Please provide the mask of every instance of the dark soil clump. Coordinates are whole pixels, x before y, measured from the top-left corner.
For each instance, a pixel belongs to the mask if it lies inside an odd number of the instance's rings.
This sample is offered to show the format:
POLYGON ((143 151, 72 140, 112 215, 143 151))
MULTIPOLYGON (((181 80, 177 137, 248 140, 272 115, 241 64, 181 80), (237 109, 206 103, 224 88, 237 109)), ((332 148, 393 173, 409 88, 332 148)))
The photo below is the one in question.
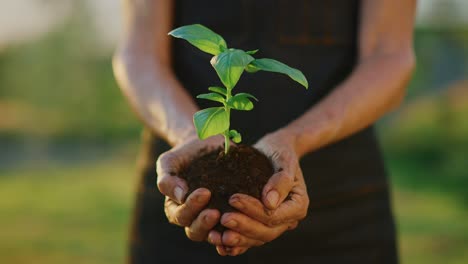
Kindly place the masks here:
MULTIPOLYGON (((222 213, 235 210, 228 203, 230 196, 236 193, 242 193, 260 199, 263 188, 273 173, 273 167, 269 158, 255 148, 244 145, 240 145, 231 147, 227 155, 224 154, 224 149, 221 147, 211 152, 203 153, 197 158, 193 160, 181 174, 181 177, 187 181, 190 193, 196 189, 202 187, 209 189, 212 195, 209 203, 208 208, 218 209, 222 213)), ((222 232, 222 228, 219 224, 216 229, 222 232)))

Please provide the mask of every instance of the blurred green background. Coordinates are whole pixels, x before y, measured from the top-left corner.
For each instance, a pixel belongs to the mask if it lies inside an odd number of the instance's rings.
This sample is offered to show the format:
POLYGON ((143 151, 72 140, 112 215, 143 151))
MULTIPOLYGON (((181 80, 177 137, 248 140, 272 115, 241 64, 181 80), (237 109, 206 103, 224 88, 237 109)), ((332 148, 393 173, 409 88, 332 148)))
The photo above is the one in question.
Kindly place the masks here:
MULTIPOLYGON (((113 0, 21 1, 7 0, 0 3, 0 103, 0 263, 123 263, 126 255, 127 234, 136 186, 135 168, 141 125, 130 111, 113 78, 110 60, 120 29, 120 5, 113 0)), ((399 243, 403 264, 468 263, 468 20, 462 15, 468 13, 468 5, 462 1, 440 1, 420 0, 419 4, 415 43, 418 67, 410 86, 407 99, 401 108, 383 119, 378 126, 393 188, 393 198, 399 233, 399 243)))

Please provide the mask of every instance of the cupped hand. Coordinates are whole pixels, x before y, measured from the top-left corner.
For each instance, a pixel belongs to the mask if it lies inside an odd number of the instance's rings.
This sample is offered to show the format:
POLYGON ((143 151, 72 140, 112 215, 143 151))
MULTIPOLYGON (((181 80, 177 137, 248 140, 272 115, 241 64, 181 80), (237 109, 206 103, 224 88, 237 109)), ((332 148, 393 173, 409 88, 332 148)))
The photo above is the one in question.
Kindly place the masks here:
POLYGON ((159 156, 157 163, 157 186, 161 193, 166 196, 165 201, 165 213, 170 223, 184 227, 187 237, 194 241, 203 241, 207 239, 209 233, 219 221, 220 217, 219 211, 214 209, 205 209, 210 199, 211 194, 209 190, 204 188, 200 188, 195 190, 185 198, 188 190, 188 187, 185 181, 179 177, 181 170, 195 157, 200 154, 201 150, 210 151, 222 145, 224 141, 223 137, 217 136, 202 141, 195 137, 187 140, 175 147, 159 156))
POLYGON ((263 189, 261 201, 253 197, 243 194, 236 194, 231 197, 229 203, 240 212, 225 213, 221 218, 221 224, 229 229, 221 235, 213 231, 209 233, 209 242, 217 246, 219 252, 231 255, 243 254, 249 247, 260 246, 277 238, 286 231, 296 228, 300 220, 306 218, 309 202, 307 189, 299 163, 299 158, 295 150, 293 137, 284 132, 277 132, 265 136, 254 146, 272 159, 275 172, 263 189))

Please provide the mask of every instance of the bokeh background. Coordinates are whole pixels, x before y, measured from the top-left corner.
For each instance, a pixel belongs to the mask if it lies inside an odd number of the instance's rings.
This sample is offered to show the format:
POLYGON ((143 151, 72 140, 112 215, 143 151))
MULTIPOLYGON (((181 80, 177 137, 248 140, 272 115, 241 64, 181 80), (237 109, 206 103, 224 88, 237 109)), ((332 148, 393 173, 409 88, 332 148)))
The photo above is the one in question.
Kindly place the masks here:
MULTIPOLYGON (((127 234, 136 184, 135 170, 141 126, 129 109, 114 81, 111 66, 111 56, 118 39, 121 25, 120 0, 1 0, 0 5, 0 263, 123 263, 126 255, 127 234)), ((410 85, 407 98, 402 107, 379 122, 378 127, 393 186, 393 203, 396 213, 403 264, 468 263, 468 2, 464 0, 419 0, 415 44, 418 66, 410 85)))

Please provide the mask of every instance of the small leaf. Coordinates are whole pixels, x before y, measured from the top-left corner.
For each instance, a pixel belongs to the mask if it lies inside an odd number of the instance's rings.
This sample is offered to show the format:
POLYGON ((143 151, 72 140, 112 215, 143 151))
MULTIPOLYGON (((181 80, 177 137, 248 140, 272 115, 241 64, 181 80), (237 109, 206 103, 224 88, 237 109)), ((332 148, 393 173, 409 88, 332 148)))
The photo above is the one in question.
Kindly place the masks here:
POLYGON ((256 54, 259 50, 260 49, 258 49, 254 50, 246 51, 247 54, 252 55, 256 54))
POLYGON ((229 135, 233 142, 238 143, 240 143, 242 140, 241 134, 238 131, 234 130, 230 130, 229 133, 229 135))
POLYGON ((253 61, 250 65, 251 65, 256 69, 273 72, 282 73, 287 75, 292 79, 302 85, 307 89, 308 87, 308 82, 302 72, 285 64, 275 60, 271 59, 264 58, 262 59, 257 59, 253 61))
POLYGON ((202 99, 204 99, 219 102, 224 104, 226 102, 224 97, 221 95, 217 93, 204 93, 206 94, 201 94, 197 96, 197 98, 202 99))
POLYGON ((234 96, 241 96, 251 98, 258 102, 259 101, 254 95, 247 93, 239 93, 234 96))
POLYGON ((239 93, 230 98, 227 103, 232 109, 244 111, 248 111, 252 110, 254 106, 252 102, 249 98, 253 98, 253 99, 258 101, 254 96, 247 93, 239 93))
POLYGON ((212 107, 199 111, 195 114, 193 119, 195 127, 197 131, 198 137, 202 140, 212 136, 224 133, 229 127, 229 114, 225 111, 224 107, 212 107))
POLYGON ((259 68, 258 68, 251 63, 249 64, 245 67, 245 70, 249 73, 255 73, 259 71, 261 69, 259 68))
POLYGON ((210 29, 202 25, 198 24, 189 25, 180 27, 175 29, 167 34, 171 35, 176 38, 180 38, 186 40, 194 46, 201 50, 205 52, 213 55, 217 55, 227 49, 227 45, 225 41, 221 36, 214 32, 210 29))
POLYGON ((210 91, 218 93, 225 96, 227 95, 227 91, 226 88, 222 87, 221 87, 211 86, 213 87, 209 87, 208 90, 210 90, 210 91))
POLYGON ((216 56, 212 58, 211 63, 215 69, 219 77, 222 82, 228 89, 232 89, 236 85, 240 78, 245 68, 248 64, 254 60, 254 58, 241 50, 235 49, 229 49, 216 56))

